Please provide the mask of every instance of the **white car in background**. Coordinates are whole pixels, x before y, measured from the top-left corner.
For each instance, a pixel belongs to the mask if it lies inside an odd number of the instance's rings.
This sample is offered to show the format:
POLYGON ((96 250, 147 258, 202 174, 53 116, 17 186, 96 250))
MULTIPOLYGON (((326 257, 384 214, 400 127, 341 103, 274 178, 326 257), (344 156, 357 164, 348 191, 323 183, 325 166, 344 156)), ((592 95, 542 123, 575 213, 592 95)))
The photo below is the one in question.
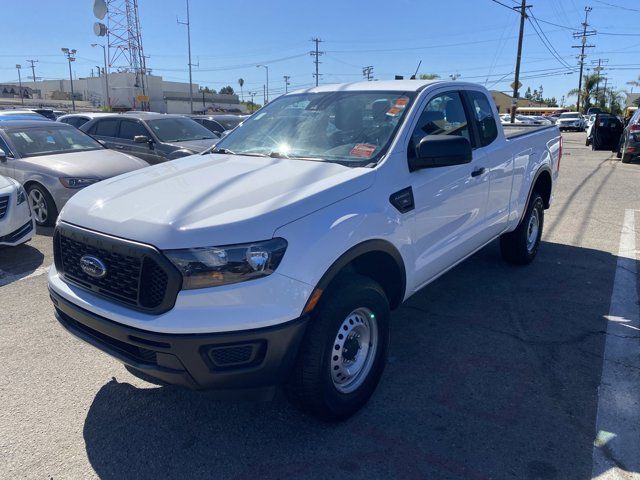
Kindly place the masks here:
POLYGON ((577 112, 563 112, 557 120, 556 124, 559 128, 561 132, 566 130, 583 131, 585 130, 585 122, 581 114, 577 112))
POLYGON ((26 192, 22 186, 16 181, 8 177, 0 176, 0 246, 15 246, 27 242, 32 238, 35 230, 35 220, 31 212, 26 192))

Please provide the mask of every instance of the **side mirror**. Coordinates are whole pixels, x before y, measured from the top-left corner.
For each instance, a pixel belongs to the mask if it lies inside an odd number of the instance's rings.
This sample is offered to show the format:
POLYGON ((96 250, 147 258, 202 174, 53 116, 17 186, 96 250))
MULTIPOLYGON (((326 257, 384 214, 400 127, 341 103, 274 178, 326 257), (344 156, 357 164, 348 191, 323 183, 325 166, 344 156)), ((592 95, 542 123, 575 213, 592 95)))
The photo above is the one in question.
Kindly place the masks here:
POLYGON ((7 160, 7 156, 6 152, 2 149, 0 147, 0 162, 6 162, 7 160))
POLYGON ((149 143, 150 141, 149 137, 145 135, 136 135, 135 137, 134 135, 133 141, 136 143, 149 143))
POLYGON ((430 135, 423 137, 416 148, 415 157, 409 159, 409 167, 410 171, 420 170, 426 168, 432 168, 457 165, 470 163, 472 159, 472 150, 470 142, 465 137, 450 135, 430 135))

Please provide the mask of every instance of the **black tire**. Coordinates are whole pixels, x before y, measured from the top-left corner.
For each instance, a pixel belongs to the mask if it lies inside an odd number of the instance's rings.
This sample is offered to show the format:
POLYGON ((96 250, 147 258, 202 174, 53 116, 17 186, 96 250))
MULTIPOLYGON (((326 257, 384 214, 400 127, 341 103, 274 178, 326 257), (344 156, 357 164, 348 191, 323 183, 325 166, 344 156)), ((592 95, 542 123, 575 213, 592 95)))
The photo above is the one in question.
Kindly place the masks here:
POLYGON ((512 232, 504 234, 500 237, 500 247, 503 258, 509 263, 517 265, 526 265, 532 262, 538 251, 544 223, 544 204, 541 196, 538 192, 533 192, 525 215, 522 221, 516 229, 512 232), (530 228, 532 224, 532 217, 537 215, 537 232, 535 236, 535 241, 530 242, 530 228))
POLYGON ((27 188, 27 192, 32 212, 36 220, 37 226, 49 227, 54 225, 58 215, 57 207, 52 197, 47 190, 47 189, 39 184, 34 183, 29 185, 27 188), (35 198, 40 199, 46 210, 46 214, 44 216, 39 213, 39 207, 33 203, 35 198))
MULTIPOLYGON (((319 304, 312 313, 307 330, 294 367, 285 388, 288 397, 306 412, 321 419, 329 421, 337 421, 347 418, 364 406, 373 393, 380 379, 387 360, 390 310, 388 299, 379 284, 367 277, 356 274, 345 274, 336 279, 323 295, 319 304), (344 349, 335 352, 337 337, 353 312, 362 308, 366 309, 372 313, 377 327, 377 339, 375 353, 371 353, 371 364, 369 370, 361 370, 362 376, 356 376, 360 382, 354 390, 346 393, 339 390, 334 382, 331 363, 338 361, 344 362, 348 338, 344 342, 344 349)), ((361 355, 360 347, 357 351, 361 355)))
POLYGON ((621 158, 621 163, 623 163, 627 164, 631 162, 631 158, 632 158, 630 154, 623 154, 621 158))

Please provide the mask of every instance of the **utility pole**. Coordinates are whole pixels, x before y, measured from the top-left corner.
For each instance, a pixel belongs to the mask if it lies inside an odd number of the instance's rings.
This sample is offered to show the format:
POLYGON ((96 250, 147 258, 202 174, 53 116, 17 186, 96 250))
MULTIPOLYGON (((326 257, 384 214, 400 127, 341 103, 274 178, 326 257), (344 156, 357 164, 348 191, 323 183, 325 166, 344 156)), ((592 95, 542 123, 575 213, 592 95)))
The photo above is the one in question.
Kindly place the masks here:
POLYGON ((69 71, 70 79, 71 97, 72 103, 72 109, 74 112, 76 111, 74 90, 73 83, 73 78, 71 66, 71 62, 75 61, 75 55, 77 51, 76 49, 61 48, 61 50, 68 60, 69 71))
POLYGON ((608 79, 609 78, 605 77, 605 82, 603 95, 605 107, 606 109, 607 93, 607 87, 608 79))
POLYGON ((32 60, 25 60, 30 63, 30 66, 32 70, 32 76, 28 78, 30 78, 33 80, 34 84, 34 95, 37 88, 37 86, 36 82, 37 78, 35 74, 35 63, 39 62, 37 61, 39 60, 34 60, 30 59, 32 60))
POLYGON ((582 96, 582 86, 584 65, 584 61, 586 57, 585 53, 585 48, 592 48, 596 45, 587 45, 587 37, 598 33, 594 30, 588 31, 588 14, 592 11, 592 7, 587 6, 584 8, 585 12, 585 19, 582 24, 583 28, 582 32, 575 32, 573 35, 574 38, 581 38, 581 45, 575 45, 571 48, 580 48, 581 52, 579 56, 578 55, 580 68, 579 77, 578 93, 576 105, 577 111, 580 111, 582 96))
POLYGON ((511 113, 511 123, 515 123, 515 118, 520 85, 519 81, 523 39, 525 19, 527 18, 526 11, 527 5, 526 0, 522 0, 520 8, 520 22, 516 64, 515 69, 515 77, 513 85, 513 95, 511 113))
MULTIPOLYGON (((610 61, 607 59, 598 59, 597 61, 597 65, 594 69, 597 75, 596 92, 596 101, 599 97, 599 88, 600 76, 601 78, 600 72, 605 68, 601 66, 603 62, 604 63, 608 63, 610 61)), ((596 64, 596 60, 592 60, 590 64, 596 64)))
POLYGON ((452 81, 456 81, 459 77, 460 79, 461 74, 457 73, 453 74, 450 74, 449 77, 450 77, 452 81))
POLYGON ((263 106, 267 104, 266 93, 266 87, 264 83, 263 85, 263 106))
POLYGON ((193 95, 192 72, 191 47, 190 36, 190 19, 189 4, 189 0, 186 0, 187 18, 186 22, 182 22, 178 19, 176 19, 178 24, 185 25, 187 26, 188 42, 188 56, 189 78, 189 85, 190 107, 190 113, 193 114, 193 95))
POLYGON ((16 64, 16 68, 18 72, 19 84, 19 92, 21 100, 21 104, 24 105, 24 98, 22 89, 21 76, 21 66, 20 64, 16 64))
POLYGON ((326 52, 319 51, 319 43, 323 41, 317 37, 310 40, 315 43, 315 51, 311 51, 310 54, 314 58, 315 70, 315 74, 314 74, 316 86, 318 86, 319 82, 319 63, 320 65, 319 57, 326 52))
POLYGON ((291 77, 287 75, 284 75, 285 90, 285 94, 288 93, 288 87, 290 84, 289 80, 290 80, 291 77))
POLYGON ((248 94, 251 98, 251 112, 253 112, 255 107, 254 98, 256 94, 256 92, 249 91, 248 94))
POLYGON ((373 66, 369 65, 362 68, 363 76, 367 81, 372 81, 373 79, 373 66))

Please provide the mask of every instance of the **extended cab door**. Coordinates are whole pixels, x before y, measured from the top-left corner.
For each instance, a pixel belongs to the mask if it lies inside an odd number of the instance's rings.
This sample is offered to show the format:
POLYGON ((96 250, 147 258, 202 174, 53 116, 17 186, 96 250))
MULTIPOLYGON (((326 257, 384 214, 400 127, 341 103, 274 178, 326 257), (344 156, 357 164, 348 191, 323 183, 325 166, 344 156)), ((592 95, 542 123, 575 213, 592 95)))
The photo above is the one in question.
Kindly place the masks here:
POLYGON ((467 99, 474 127, 476 139, 475 159, 484 168, 489 181, 489 190, 486 208, 486 226, 489 236, 496 236, 503 232, 507 226, 510 210, 510 203, 513 179, 513 164, 514 160, 504 140, 499 134, 497 123, 497 111, 492 107, 493 103, 484 92, 477 90, 465 90, 464 95, 467 99))
POLYGON ((115 148, 117 144, 117 135, 120 118, 103 118, 97 120, 87 131, 87 133, 96 139, 104 143, 105 146, 111 149, 115 148))
MULTIPOLYGON (((482 156, 474 149, 472 163, 417 170, 409 174, 415 205, 415 219, 413 229, 413 242, 415 250, 415 272, 418 288, 484 244, 488 240, 484 224, 489 187, 488 177, 482 156)), ((425 135, 459 135, 469 140, 474 148, 476 142, 470 126, 470 116, 460 91, 440 91, 431 95, 423 105, 421 113, 413 127, 407 148, 408 155, 415 155, 415 147, 425 135)))

